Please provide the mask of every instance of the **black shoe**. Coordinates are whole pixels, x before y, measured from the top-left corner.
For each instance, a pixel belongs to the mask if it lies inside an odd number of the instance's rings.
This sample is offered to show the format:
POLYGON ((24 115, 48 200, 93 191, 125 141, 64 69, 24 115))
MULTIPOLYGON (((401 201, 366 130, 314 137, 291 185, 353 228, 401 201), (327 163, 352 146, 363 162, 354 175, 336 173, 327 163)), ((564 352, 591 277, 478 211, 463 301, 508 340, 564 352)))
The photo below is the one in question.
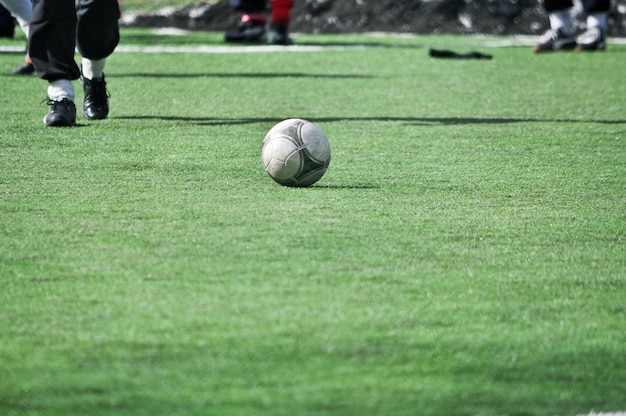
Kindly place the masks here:
POLYGON ((225 32, 225 41, 235 43, 266 43, 267 37, 265 26, 257 23, 249 22, 240 24, 235 31, 225 32))
POLYGON ((289 35, 288 31, 288 27, 286 23, 282 23, 273 24, 271 27, 272 43, 276 45, 291 45, 293 42, 289 35))
POLYGON ((76 119, 76 109, 75 104, 70 100, 66 98, 59 101, 49 100, 46 103, 51 106, 48 113, 43 120, 46 126, 51 127, 69 127, 75 125, 76 119))
POLYGON ((556 30, 550 29, 541 36, 539 43, 534 48, 535 53, 559 51, 570 51, 576 49, 576 40, 573 33, 569 33, 560 28, 556 30))
POLYGON ((104 75, 99 79, 95 78, 91 80, 83 77, 81 80, 83 85, 84 99, 82 113, 87 120, 99 120, 107 118, 109 111, 109 94, 106 88, 106 84, 104 75))
POLYGON ((31 63, 26 63, 14 68, 11 72, 15 75, 30 75, 34 73, 35 71, 34 65, 31 63))

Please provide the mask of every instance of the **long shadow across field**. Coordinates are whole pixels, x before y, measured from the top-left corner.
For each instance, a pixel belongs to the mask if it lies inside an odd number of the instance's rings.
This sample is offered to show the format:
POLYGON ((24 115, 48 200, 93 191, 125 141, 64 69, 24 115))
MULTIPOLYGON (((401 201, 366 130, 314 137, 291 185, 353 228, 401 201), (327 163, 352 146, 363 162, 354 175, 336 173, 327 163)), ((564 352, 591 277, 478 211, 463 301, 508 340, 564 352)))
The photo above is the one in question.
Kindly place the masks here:
MULTIPOLYGON (((617 125, 626 124, 626 119, 622 120, 592 120, 523 118, 457 117, 427 117, 385 116, 369 117, 365 116, 361 117, 356 116, 354 117, 315 117, 315 123, 327 123, 353 121, 366 121, 397 122, 416 125, 458 125, 481 124, 499 124, 548 122, 561 123, 593 123, 611 125, 617 125)), ((265 123, 276 123, 278 119, 269 117, 251 118, 232 118, 198 117, 162 116, 154 115, 128 115, 128 116, 113 117, 119 119, 142 120, 181 121, 199 125, 213 126, 234 125, 265 123)))

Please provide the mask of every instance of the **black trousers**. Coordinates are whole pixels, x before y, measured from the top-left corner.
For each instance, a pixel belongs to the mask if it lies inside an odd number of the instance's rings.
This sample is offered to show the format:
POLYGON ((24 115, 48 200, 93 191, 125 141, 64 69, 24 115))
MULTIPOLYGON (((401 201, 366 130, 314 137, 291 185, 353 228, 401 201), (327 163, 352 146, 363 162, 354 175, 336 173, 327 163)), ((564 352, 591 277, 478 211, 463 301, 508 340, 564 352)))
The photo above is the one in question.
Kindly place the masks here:
MULTIPOLYGON (((610 10, 611 4, 611 0, 582 0, 583 9, 586 13, 591 14, 589 13, 607 12, 610 10)), ((544 6, 546 11, 549 12, 567 9, 568 8, 573 7, 573 0, 544 0, 544 6)))
POLYGON ((231 0, 230 3, 233 8, 241 11, 245 13, 251 13, 262 12, 266 10, 266 0, 231 0))
POLYGON ((117 0, 78 0, 77 4, 74 0, 33 0, 33 16, 30 26, 30 31, 28 43, 28 53, 40 78, 50 81, 65 79, 75 80, 79 78, 80 72, 74 57, 76 47, 83 58, 100 59, 108 57, 114 50, 119 42, 119 26, 120 10, 117 0))
POLYGON ((14 38, 15 28, 15 21, 13 17, 9 11, 0 3, 0 37, 14 38))

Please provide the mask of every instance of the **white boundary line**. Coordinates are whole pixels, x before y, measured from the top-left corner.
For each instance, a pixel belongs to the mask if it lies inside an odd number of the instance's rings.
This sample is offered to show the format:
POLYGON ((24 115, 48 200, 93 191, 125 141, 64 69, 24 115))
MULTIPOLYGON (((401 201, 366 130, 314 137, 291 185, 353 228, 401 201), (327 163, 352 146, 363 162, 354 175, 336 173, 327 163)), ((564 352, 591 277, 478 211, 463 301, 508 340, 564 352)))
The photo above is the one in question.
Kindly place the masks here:
POLYGON ((23 53, 25 52, 25 47, 23 46, 18 47, 16 46, 0 46, 0 52, 8 53, 12 53, 16 52, 23 53))
POLYGON ((132 53, 188 53, 211 54, 223 54, 281 52, 319 52, 330 51, 353 50, 361 50, 366 49, 366 45, 342 46, 295 45, 286 46, 274 45, 236 46, 199 46, 189 47, 165 46, 161 47, 157 46, 129 46, 121 45, 116 48, 115 52, 132 53))
MULTIPOLYGON (((331 51, 354 50, 362 50, 367 48, 367 45, 342 46, 301 45, 282 46, 274 45, 238 46, 207 46, 209 45, 188 47, 184 46, 142 46, 120 45, 116 48, 115 53, 185 53, 208 54, 230 54, 245 53, 288 52, 318 52, 331 51)), ((0 52, 11 53, 24 53, 24 46, 0 46, 0 52)))
POLYGON ((610 412, 607 413, 597 412, 592 411, 591 413, 584 415, 578 415, 581 416, 626 416, 626 411, 610 412))

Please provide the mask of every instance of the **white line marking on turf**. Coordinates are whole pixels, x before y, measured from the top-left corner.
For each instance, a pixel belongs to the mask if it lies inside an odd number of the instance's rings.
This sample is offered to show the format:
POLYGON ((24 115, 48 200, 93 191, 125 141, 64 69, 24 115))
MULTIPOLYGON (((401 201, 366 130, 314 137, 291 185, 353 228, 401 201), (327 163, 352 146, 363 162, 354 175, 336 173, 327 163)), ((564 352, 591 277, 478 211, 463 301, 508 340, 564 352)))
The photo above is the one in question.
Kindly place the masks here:
POLYGON ((172 27, 166 27, 164 28, 157 28, 152 30, 152 33, 159 35, 181 36, 186 35, 192 33, 190 30, 188 30, 172 27))
POLYGON ((271 52, 317 52, 330 51, 353 50, 361 50, 367 48, 364 45, 342 46, 295 45, 288 46, 272 45, 244 46, 233 47, 231 46, 197 46, 193 47, 163 46, 129 46, 119 45, 115 52, 130 53, 189 53, 212 54, 260 53, 271 52))
POLYGON ((599 412, 591 411, 590 413, 586 414, 580 414, 576 416, 626 416, 626 411, 606 412, 599 412))
MULTIPOLYGON (((192 47, 180 46, 142 46, 120 45, 116 48, 115 53, 184 53, 207 54, 223 54, 281 52, 317 52, 332 51, 355 50, 363 50, 368 47, 365 45, 343 46, 300 45, 293 45, 289 46, 273 45, 243 46, 234 47, 230 46, 196 46, 192 47)), ((24 46, 0 46, 0 52, 24 52, 24 46)))
POLYGON ((626 416, 626 411, 608 412, 595 412, 593 411, 588 414, 584 415, 578 415, 581 416, 626 416))
POLYGON ((24 47, 2 46, 0 46, 0 52, 10 53, 15 52, 24 52, 24 47))

